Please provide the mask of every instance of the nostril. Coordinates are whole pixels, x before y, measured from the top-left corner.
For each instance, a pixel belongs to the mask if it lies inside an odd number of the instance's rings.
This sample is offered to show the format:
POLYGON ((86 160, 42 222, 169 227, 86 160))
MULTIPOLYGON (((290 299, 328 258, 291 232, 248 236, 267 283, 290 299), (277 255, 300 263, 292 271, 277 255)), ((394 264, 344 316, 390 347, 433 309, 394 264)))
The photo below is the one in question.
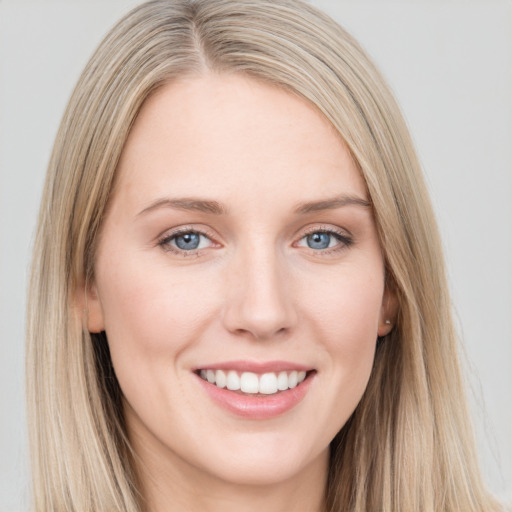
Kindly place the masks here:
POLYGON ((286 290, 286 286, 279 286, 281 280, 273 279, 261 275, 250 279, 256 282, 244 284, 243 280, 237 284, 233 291, 226 299, 222 320, 224 327, 230 332, 238 336, 245 336, 249 335, 256 340, 267 340, 277 336, 281 337, 294 329, 297 324, 298 316, 291 299, 286 290))

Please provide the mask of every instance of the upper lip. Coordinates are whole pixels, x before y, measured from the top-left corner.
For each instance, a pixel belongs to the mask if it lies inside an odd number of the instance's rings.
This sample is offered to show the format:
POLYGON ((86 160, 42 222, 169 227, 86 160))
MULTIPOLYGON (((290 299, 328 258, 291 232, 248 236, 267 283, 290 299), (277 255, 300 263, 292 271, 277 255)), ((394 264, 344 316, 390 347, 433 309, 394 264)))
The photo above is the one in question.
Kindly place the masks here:
POLYGON ((237 360, 235 361, 229 361, 210 363, 196 367, 193 371, 197 371, 205 369, 218 370, 233 370, 241 372, 251 372, 260 374, 270 372, 293 371, 309 371, 314 369, 313 367, 298 363, 278 360, 262 362, 252 361, 237 360))

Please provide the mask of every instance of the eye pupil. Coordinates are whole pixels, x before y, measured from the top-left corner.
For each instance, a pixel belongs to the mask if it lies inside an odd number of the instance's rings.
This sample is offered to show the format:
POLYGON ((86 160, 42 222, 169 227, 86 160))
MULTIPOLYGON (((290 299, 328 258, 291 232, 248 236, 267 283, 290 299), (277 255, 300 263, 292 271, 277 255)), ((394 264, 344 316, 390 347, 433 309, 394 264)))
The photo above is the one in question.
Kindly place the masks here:
POLYGON ((331 235, 327 233, 317 232, 311 234, 307 236, 307 243, 309 248, 316 249, 324 249, 329 247, 330 239, 331 235))
POLYGON ((176 245, 179 249, 186 250, 192 250, 196 249, 199 245, 200 240, 200 236, 198 233, 194 233, 190 232, 192 233, 187 233, 177 236, 175 240, 176 245))

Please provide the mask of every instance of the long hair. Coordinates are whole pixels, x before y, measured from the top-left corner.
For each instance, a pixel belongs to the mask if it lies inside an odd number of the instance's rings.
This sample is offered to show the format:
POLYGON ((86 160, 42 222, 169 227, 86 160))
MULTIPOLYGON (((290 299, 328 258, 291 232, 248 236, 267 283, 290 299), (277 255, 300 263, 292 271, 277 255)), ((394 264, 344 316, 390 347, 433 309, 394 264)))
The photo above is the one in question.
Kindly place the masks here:
POLYGON ((484 489, 477 465, 459 365, 440 241, 418 160, 402 115, 382 76, 355 40, 329 17, 300 0, 153 0, 134 9, 111 30, 89 61, 73 93, 58 132, 44 188, 34 253, 28 312, 27 383, 34 503, 36 512, 79 512, 98 510, 133 512, 145 510, 137 479, 136 460, 126 434, 119 386, 113 372, 105 334, 88 333, 74 295, 81 284, 94 282, 94 258, 98 235, 116 177, 116 168, 125 142, 143 102, 158 88, 176 78, 208 72, 241 73, 305 98, 329 120, 348 146, 367 185, 386 266, 386 281, 398 298, 398 316, 393 331, 378 342, 374 366, 367 389, 356 410, 332 442, 326 504, 328 511, 439 512, 478 512, 496 510, 497 505, 484 489))

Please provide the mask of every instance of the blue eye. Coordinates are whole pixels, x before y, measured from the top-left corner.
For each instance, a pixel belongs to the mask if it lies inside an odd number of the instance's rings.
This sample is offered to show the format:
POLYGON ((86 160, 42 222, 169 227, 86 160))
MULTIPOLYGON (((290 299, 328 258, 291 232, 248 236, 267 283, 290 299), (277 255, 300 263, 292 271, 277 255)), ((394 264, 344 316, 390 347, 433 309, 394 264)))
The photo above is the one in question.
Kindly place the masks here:
POLYGON ((309 233, 299 240, 297 245, 300 247, 306 247, 318 251, 329 249, 341 249, 350 246, 353 242, 351 237, 332 231, 326 231, 320 230, 309 233))
POLYGON ((323 232, 318 232, 311 234, 306 237, 306 241, 309 248, 316 249, 324 249, 329 248, 331 241, 333 237, 331 234, 323 232))
POLYGON ((187 231, 176 232, 168 236, 159 242, 160 246, 169 251, 185 253, 191 253, 191 252, 206 248, 212 245, 210 238, 204 234, 196 231, 189 230, 187 231))
POLYGON ((191 232, 174 237, 175 244, 178 248, 184 250, 193 250, 199 248, 200 238, 200 234, 191 232))

